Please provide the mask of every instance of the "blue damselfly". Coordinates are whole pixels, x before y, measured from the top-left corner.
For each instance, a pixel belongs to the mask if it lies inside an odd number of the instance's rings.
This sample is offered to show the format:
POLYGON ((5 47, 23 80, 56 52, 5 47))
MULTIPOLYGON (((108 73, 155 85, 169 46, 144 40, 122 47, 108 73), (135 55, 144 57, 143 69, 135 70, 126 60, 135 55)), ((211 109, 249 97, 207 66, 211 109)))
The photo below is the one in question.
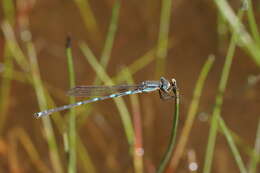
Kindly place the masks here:
POLYGON ((139 84, 135 85, 126 85, 104 86, 78 86, 69 90, 67 94, 71 96, 82 97, 96 96, 100 96, 102 97, 97 97, 87 100, 81 101, 71 104, 47 110, 40 112, 34 114, 34 116, 38 118, 44 116, 60 111, 68 109, 85 104, 98 101, 104 100, 106 99, 119 97, 129 95, 140 93, 146 93, 156 91, 158 90, 161 99, 170 99, 175 97, 173 90, 177 88, 175 78, 170 81, 166 80, 163 76, 162 78, 161 76, 160 81, 145 81, 139 84))

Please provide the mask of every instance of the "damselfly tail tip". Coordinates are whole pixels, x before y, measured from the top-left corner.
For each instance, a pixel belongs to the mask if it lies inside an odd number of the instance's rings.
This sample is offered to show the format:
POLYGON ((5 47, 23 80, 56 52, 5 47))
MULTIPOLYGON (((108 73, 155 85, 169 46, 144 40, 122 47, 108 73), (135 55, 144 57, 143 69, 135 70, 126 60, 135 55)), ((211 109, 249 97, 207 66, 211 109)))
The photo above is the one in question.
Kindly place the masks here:
POLYGON ((36 118, 40 118, 42 116, 38 113, 35 113, 32 115, 36 118))
POLYGON ((38 113, 34 113, 33 116, 36 118, 41 118, 42 116, 47 115, 46 113, 42 112, 36 112, 38 113))

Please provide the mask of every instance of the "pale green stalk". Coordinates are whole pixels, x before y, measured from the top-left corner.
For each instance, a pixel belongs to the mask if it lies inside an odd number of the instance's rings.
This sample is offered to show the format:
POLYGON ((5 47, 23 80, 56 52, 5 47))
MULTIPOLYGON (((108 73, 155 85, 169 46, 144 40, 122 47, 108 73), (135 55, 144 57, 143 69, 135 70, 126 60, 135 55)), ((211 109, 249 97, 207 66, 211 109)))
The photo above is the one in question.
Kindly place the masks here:
MULTIPOLYGON (((203 173, 210 173, 211 171, 213 156, 215 145, 218 127, 218 116, 220 116, 221 109, 223 101, 223 95, 225 91, 227 84, 228 79, 234 55, 237 42, 237 36, 234 32, 233 34, 230 43, 222 72, 220 81, 218 89, 218 93, 216 97, 215 104, 214 109, 213 107, 212 119, 211 119, 209 135, 208 142, 206 150, 205 160, 203 169, 203 173)), ((241 17, 243 13, 242 13, 241 9, 239 15, 241 17)))
POLYGON ((168 45, 169 33, 171 17, 172 1, 173 0, 162 0, 162 4, 160 20, 159 32, 158 45, 156 53, 157 60, 156 63, 156 76, 158 77, 164 74, 166 64, 165 63, 167 55, 168 45))
MULTIPOLYGON (((135 173, 143 173, 144 169, 143 160, 143 155, 142 151, 144 151, 143 144, 143 138, 142 125, 142 121, 140 108, 140 104, 137 93, 134 95, 130 95, 130 99, 132 110, 133 123, 134 127, 135 135, 135 140, 133 157, 134 167, 135 173)), ((131 73, 128 68, 123 68, 125 69, 124 71, 125 73, 121 75, 126 77, 125 78, 129 84, 134 84, 134 81, 132 76, 131 73)))
MULTIPOLYGON (((45 96, 44 89, 40 75, 37 59, 37 58, 34 46, 32 42, 28 42, 27 45, 28 54, 30 62, 30 66, 33 83, 33 84, 39 105, 40 109, 43 110, 47 109, 47 102, 45 96)), ((63 171, 62 165, 59 156, 58 152, 58 148, 54 134, 52 125, 49 117, 47 116, 43 118, 42 119, 45 133, 49 148, 49 152, 52 165, 53 168, 56 173, 62 173, 63 171)))
MULTIPOLYGON (((76 136, 77 138, 76 127, 76 115, 75 110, 73 107, 71 110, 70 108, 69 119, 69 133, 68 131, 69 137, 69 155, 68 172, 71 173, 75 173, 77 172, 76 157, 76 153, 77 147, 76 149, 77 144, 76 143, 77 141, 76 136)), ((66 44, 66 50, 68 70, 69 76, 70 88, 74 88, 75 86, 75 75, 73 63, 73 59, 71 47, 71 41, 69 37, 66 44)), ((70 97, 70 104, 75 103, 75 99, 74 97, 70 97)))

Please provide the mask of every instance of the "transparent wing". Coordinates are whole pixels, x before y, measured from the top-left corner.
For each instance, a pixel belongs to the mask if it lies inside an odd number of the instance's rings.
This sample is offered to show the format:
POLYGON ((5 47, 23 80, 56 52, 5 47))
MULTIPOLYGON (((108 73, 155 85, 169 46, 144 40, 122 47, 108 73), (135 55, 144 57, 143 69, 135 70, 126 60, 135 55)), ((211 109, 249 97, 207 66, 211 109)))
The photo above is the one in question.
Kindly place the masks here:
POLYGON ((98 96, 102 96, 114 93, 118 93, 123 92, 130 90, 138 89, 141 86, 139 85, 119 85, 115 86, 78 86, 69 90, 67 93, 68 95, 72 96, 81 97, 98 96))

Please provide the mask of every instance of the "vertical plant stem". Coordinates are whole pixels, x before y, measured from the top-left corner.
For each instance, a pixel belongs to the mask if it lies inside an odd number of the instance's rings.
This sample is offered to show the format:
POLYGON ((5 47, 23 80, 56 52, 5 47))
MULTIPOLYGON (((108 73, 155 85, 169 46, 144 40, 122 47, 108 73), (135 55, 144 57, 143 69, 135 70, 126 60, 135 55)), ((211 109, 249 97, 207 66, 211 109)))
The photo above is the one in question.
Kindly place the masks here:
POLYGON ((185 122, 179 139, 172 159, 168 170, 166 171, 169 172, 175 172, 176 169, 182 156, 187 143, 194 120, 195 116, 196 116, 200 100, 201 95, 204 85, 205 82, 209 72, 213 64, 215 58, 214 55, 210 55, 208 58, 201 71, 194 90, 193 97, 190 106, 188 110, 187 118, 185 122))
MULTIPOLYGON (((34 46, 32 42, 28 42, 27 45, 28 54, 30 61, 30 68, 32 75, 33 84, 40 108, 42 110, 48 109, 47 108, 47 102, 45 97, 44 90, 42 82, 40 75, 37 59, 35 50, 34 46)), ((43 123, 47 141, 48 142, 50 158, 52 162, 52 166, 55 172, 60 173, 64 172, 63 171, 61 164, 60 157, 59 159, 58 149, 51 122, 49 117, 47 116, 43 118, 42 119, 43 123)))
POLYGON ((130 96, 130 99, 132 107, 132 111, 134 128, 135 133, 134 154, 134 163, 135 173, 143 173, 143 159, 144 153, 143 142, 142 122, 141 117, 140 104, 137 95, 134 95, 130 96))
MULTIPOLYGON (((135 173, 143 173, 143 157, 144 153, 143 142, 142 121, 141 117, 140 104, 138 97, 138 95, 130 95, 130 99, 132 110, 133 119, 133 123, 135 135, 134 151, 133 156, 135 173)), ((133 84, 134 84, 134 82, 131 73, 128 68, 125 67, 124 74, 121 75, 124 76, 128 83, 133 84)))
MULTIPOLYGON (((69 158, 68 172, 71 173, 75 173, 77 172, 76 161, 76 145, 77 147, 76 140, 77 135, 76 132, 76 118, 75 109, 71 108, 73 109, 70 109, 69 120, 69 158)), ((68 66, 69 80, 70 84, 70 88, 76 87, 75 86, 75 75, 73 64, 73 60, 71 46, 71 41, 69 37, 67 40, 66 47, 66 51, 68 66)), ((70 104, 75 103, 75 99, 74 97, 70 97, 70 104)))
POLYGON ((156 58, 157 56, 156 67, 156 77, 158 77, 162 75, 164 73, 165 69, 165 60, 167 55, 168 45, 168 41, 170 24, 171 14, 172 4, 172 0, 162 0, 162 4, 160 20, 159 36, 157 45, 156 58))
MULTIPOLYGON (((234 55, 237 42, 237 34, 233 32, 231 39, 226 58, 224 64, 218 89, 218 93, 216 97, 215 104, 214 108, 213 109, 212 117, 210 125, 212 126, 210 128, 208 142, 206 150, 205 160, 203 169, 203 173, 210 173, 212 164, 214 150, 218 127, 218 116, 220 116, 221 109, 223 101, 223 95, 225 91, 227 84, 228 79, 234 55)), ((240 18, 241 17, 243 13, 240 9, 239 14, 240 18)))
POLYGON ((163 173, 165 170, 171 158, 175 144, 177 135, 177 132, 179 120, 179 102, 180 104, 179 95, 179 88, 178 90, 176 81, 173 82, 175 82, 174 86, 173 91, 175 94, 175 111, 173 115, 172 128, 170 138, 169 144, 167 148, 166 152, 158 168, 157 173, 163 173))

